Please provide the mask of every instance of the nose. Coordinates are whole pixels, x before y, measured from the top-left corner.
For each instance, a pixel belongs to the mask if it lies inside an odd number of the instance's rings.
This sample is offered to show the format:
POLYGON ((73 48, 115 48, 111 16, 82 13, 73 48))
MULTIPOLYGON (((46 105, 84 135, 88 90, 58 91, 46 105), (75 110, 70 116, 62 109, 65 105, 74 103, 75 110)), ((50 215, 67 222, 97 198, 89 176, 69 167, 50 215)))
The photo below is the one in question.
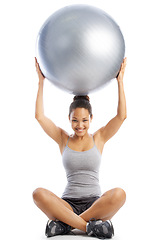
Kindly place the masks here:
POLYGON ((82 128, 83 124, 83 122, 79 121, 78 123, 78 127, 81 128, 82 128))

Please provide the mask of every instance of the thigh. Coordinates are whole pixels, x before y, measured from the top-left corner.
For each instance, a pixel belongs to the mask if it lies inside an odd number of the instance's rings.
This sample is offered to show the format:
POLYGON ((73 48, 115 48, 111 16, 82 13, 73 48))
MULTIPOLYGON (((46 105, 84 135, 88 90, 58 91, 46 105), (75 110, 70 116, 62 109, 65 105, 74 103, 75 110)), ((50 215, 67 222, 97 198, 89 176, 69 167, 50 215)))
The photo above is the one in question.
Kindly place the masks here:
POLYGON ((92 204, 92 207, 96 206, 96 207, 100 209, 103 208, 103 209, 107 207, 107 205, 109 205, 113 207, 114 209, 116 206, 120 207, 125 203, 126 195, 123 189, 119 188, 114 188, 112 189, 107 191, 98 199, 92 204))
POLYGON ((66 207, 72 211, 73 211, 72 207, 64 200, 60 198, 52 192, 44 188, 37 188, 33 193, 33 198, 36 203, 39 201, 37 200, 40 200, 44 198, 45 200, 48 196, 49 199, 51 196, 51 203, 53 198, 55 198, 56 199, 66 207))
POLYGON ((120 188, 115 188, 106 192, 98 199, 92 204, 92 206, 80 215, 85 221, 89 221, 90 218, 95 218, 104 220, 111 219, 114 215, 123 205, 125 201, 126 197, 124 190, 120 188))

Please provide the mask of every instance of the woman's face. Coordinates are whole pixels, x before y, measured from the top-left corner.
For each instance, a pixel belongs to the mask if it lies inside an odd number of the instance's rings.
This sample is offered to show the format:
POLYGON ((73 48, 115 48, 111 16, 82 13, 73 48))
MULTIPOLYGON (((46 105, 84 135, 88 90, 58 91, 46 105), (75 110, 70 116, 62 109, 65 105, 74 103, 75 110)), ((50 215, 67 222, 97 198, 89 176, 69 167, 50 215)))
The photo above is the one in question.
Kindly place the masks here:
POLYGON ((84 136, 87 132, 89 128, 91 120, 93 119, 91 117, 90 119, 89 111, 87 109, 83 108, 77 108, 71 112, 69 120, 70 120, 72 128, 77 136, 84 136))

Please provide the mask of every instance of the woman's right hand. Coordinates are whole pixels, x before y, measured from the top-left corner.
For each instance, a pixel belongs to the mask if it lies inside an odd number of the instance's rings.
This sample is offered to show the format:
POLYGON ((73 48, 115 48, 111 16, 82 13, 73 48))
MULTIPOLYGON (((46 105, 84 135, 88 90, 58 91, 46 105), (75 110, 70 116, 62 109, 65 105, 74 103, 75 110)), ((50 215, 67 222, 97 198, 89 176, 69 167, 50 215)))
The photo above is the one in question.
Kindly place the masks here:
POLYGON ((37 73, 39 78, 39 82, 43 82, 45 78, 45 77, 41 71, 39 64, 37 61, 37 59, 35 56, 35 64, 37 73))

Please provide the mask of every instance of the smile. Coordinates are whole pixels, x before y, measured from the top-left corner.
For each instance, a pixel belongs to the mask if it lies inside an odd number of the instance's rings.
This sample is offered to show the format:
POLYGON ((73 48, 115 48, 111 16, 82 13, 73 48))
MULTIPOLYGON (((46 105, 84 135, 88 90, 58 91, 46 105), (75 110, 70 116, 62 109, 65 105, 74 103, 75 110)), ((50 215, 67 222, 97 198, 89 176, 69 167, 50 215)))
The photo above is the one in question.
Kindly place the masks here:
POLYGON ((86 128, 81 129, 77 129, 76 127, 76 131, 78 131, 80 133, 84 131, 85 129, 86 128))

